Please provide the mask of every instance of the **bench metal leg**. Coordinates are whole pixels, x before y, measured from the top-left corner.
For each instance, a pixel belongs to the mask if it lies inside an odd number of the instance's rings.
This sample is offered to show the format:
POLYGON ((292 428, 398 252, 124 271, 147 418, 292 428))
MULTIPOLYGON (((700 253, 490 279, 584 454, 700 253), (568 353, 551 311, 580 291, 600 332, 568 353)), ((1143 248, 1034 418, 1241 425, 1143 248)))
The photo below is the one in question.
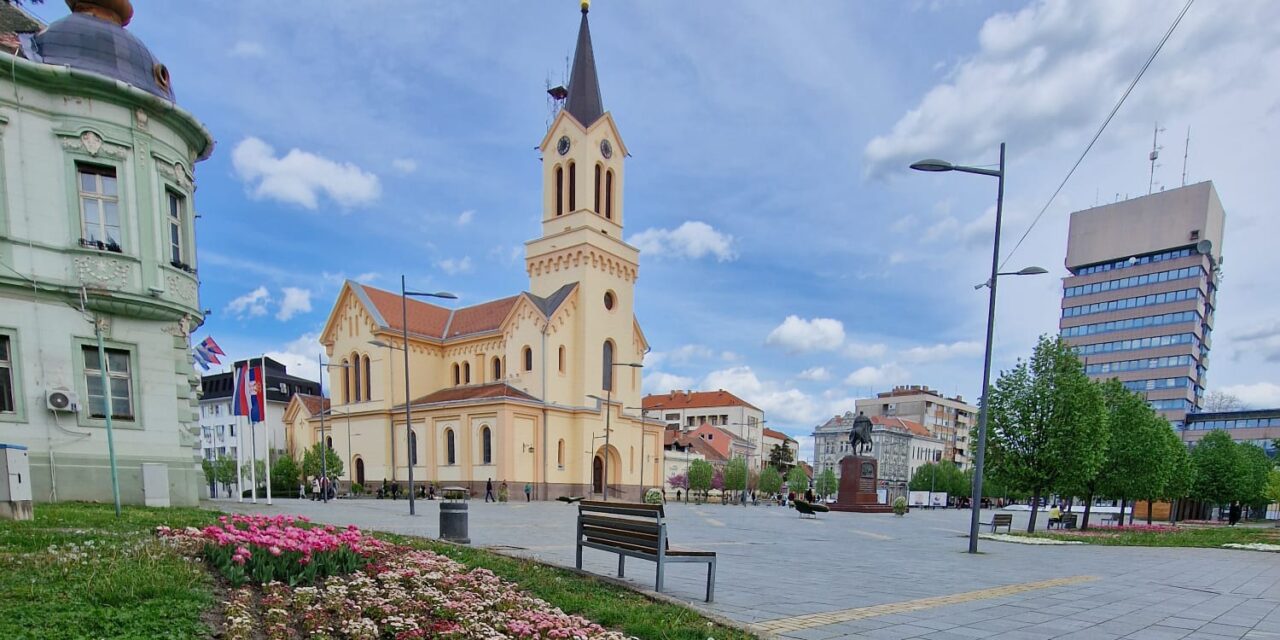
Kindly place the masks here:
POLYGON ((624 572, 625 556, 621 554, 618 554, 618 577, 625 577, 624 572))
POLYGON ((576 545, 576 567, 578 570, 582 570, 582 564, 583 548, 581 544, 576 545))
POLYGON ((664 563, 659 559, 656 564, 657 567, 656 572, 655 591, 661 593, 663 587, 664 567, 664 563))
POLYGON ((708 603, 712 602, 714 597, 715 575, 716 563, 715 558, 712 558, 711 562, 708 563, 708 578, 707 585, 706 600, 708 603))

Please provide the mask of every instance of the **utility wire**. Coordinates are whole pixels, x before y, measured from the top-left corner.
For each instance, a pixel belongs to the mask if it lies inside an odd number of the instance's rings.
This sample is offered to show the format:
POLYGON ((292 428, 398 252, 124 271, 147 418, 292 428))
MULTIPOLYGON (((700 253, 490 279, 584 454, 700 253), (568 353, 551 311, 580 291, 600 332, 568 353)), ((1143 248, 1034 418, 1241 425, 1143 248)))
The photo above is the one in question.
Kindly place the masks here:
POLYGON ((1000 264, 1000 269, 1004 267, 1018 249, 1073 175, 1142 77, 1145 73, 1192 5, 1195 0, 1188 0, 1184 6, 1137 74, 1102 123, 1087 146, 1015 245, 1000 264))

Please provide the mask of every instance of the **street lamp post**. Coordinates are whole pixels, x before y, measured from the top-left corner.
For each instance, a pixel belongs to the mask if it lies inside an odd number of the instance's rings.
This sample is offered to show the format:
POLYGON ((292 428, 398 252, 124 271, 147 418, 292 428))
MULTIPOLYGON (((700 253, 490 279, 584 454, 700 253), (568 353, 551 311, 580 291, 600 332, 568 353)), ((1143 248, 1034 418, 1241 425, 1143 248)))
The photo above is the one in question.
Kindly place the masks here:
MULTIPOLYGON (((352 463, 353 459, 351 441, 350 409, 349 406, 346 410, 347 435, 348 447, 348 466, 347 471, 351 482, 354 482, 354 471, 352 468, 352 463)), ((322 367, 329 369, 335 368, 349 371, 354 365, 350 363, 340 363, 336 364, 332 362, 328 364, 322 364, 322 367)), ((327 460, 321 463, 327 466, 327 460)))
MULTIPOLYGON (((327 453, 325 441, 325 426, 324 421, 326 409, 323 402, 323 375, 319 376, 319 383, 321 400, 320 413, 320 455, 322 466, 322 472, 321 477, 327 479, 327 453)), ((320 483, 321 498, 323 502, 327 503, 328 499, 328 490, 324 485, 324 483, 320 483)), ((317 354, 317 360, 322 372, 325 370, 326 366, 323 362, 321 354, 317 354)))
POLYGON ((999 273, 999 253, 1005 177, 1005 158, 1006 144, 1001 142, 999 156, 999 168, 995 170, 985 168, 956 165, 946 161, 934 159, 923 160, 910 165, 912 169, 929 172, 956 171, 996 177, 998 181, 994 236, 990 276, 988 280, 974 288, 989 287, 988 312, 984 354, 983 377, 979 422, 978 445, 975 460, 968 553, 977 553, 977 546, 983 479, 990 383, 990 374, 998 276, 1003 275, 1033 275, 1048 272, 1040 267, 1029 267, 1018 272, 1008 273, 999 273))
MULTIPOLYGON (((602 500, 608 501, 609 464, 611 425, 611 396, 614 383, 613 369, 622 366, 634 368, 643 368, 643 363, 620 363, 612 361, 609 364, 610 368, 608 372, 608 387, 606 388, 605 409, 606 422, 605 429, 605 447, 603 459, 602 500)), ((589 396, 599 401, 599 396, 589 396)))
MULTIPOLYGON (((422 292, 406 290, 406 277, 402 274, 401 280, 402 288, 402 336, 403 344, 399 348, 404 354, 405 404, 406 430, 406 457, 408 468, 409 511, 410 515, 416 515, 416 510, 414 492, 414 467, 416 452, 412 427, 409 367, 409 334, 407 320, 407 300, 408 296, 419 297, 429 297, 445 299, 456 299, 457 295, 447 292, 422 292)), ((370 343, 393 349, 397 348, 387 343, 375 340, 370 343)))
POLYGON ((642 493, 642 500, 645 491, 643 483, 643 472, 646 464, 645 460, 646 438, 642 428, 646 419, 647 421, 646 409, 639 407, 624 407, 624 409, 628 409, 639 410, 641 413, 642 431, 641 438, 641 462, 640 477, 639 482, 642 493))

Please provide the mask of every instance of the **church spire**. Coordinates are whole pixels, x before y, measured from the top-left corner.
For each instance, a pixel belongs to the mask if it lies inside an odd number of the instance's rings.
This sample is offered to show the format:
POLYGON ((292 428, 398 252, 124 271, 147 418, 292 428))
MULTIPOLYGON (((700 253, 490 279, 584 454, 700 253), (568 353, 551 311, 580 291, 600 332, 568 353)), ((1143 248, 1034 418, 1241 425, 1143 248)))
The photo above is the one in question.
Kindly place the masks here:
POLYGON ((589 126, 602 116, 604 112, 591 42, 588 21, 589 0, 583 0, 582 5, 582 17, 569 81, 568 94, 564 108, 584 126, 589 126))

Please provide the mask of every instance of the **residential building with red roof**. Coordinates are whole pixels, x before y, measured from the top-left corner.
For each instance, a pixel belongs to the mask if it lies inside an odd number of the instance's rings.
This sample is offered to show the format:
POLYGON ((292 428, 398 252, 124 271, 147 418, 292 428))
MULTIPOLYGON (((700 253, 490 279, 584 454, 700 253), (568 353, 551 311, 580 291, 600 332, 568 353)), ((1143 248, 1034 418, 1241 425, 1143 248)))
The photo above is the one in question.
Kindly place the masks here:
POLYGON ((542 167, 541 235, 524 245, 528 291, 478 304, 440 305, 352 281, 343 284, 319 338, 332 363, 333 405, 329 413, 340 423, 349 417, 354 435, 349 449, 343 437, 333 439, 339 455, 354 461, 345 479, 361 482, 406 481, 411 467, 416 481, 482 488, 489 479, 518 487, 531 482, 536 498, 594 495, 640 500, 645 486, 658 486, 662 470, 663 426, 625 407, 640 406, 641 369, 624 365, 640 363, 649 346, 635 315, 634 289, 639 267, 639 250, 624 241, 624 167, 628 153, 610 113, 603 110, 587 19, 583 11, 566 99, 538 146, 542 167), (406 391, 405 342, 409 373, 406 391))
MULTIPOLYGON (((895 416, 868 416, 872 424, 872 449, 867 455, 877 460, 880 488, 886 490, 890 501, 898 495, 906 495, 906 484, 917 468, 927 463, 941 460, 945 451, 945 442, 935 437, 921 423, 895 416)), ((856 416, 852 411, 834 417, 814 430, 814 472, 820 474, 829 468, 840 477, 840 460, 854 453, 848 441, 856 416)))
POLYGON ((644 397, 641 405, 646 416, 652 419, 661 420, 669 428, 675 428, 686 432, 698 429, 704 424, 723 429, 752 444, 749 466, 754 469, 767 461, 767 448, 764 441, 763 427, 765 420, 762 410, 728 391, 720 389, 715 391, 674 390, 664 394, 652 394, 644 397))

